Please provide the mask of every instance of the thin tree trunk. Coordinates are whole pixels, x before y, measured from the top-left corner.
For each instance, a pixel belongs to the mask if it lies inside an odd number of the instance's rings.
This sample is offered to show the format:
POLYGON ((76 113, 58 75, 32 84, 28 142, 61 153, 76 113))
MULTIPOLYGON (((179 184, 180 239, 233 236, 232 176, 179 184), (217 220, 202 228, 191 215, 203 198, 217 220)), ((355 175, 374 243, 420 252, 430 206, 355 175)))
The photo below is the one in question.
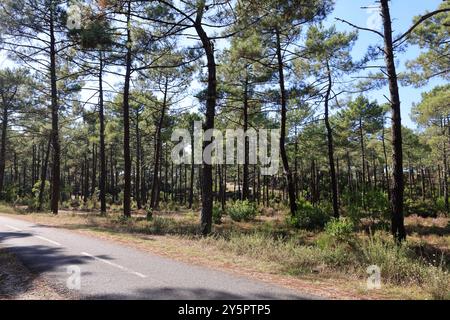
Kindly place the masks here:
POLYGON ((290 170, 289 165, 286 149, 285 147, 286 143, 286 131, 287 109, 287 100, 285 87, 284 72, 284 67, 281 46, 280 32, 277 28, 276 32, 277 46, 277 55, 278 67, 279 81, 281 97, 281 117, 280 140, 280 151, 285 174, 286 176, 288 190, 290 211, 291 215, 295 215, 297 210, 297 206, 295 196, 295 189, 292 174, 290 170))
MULTIPOLYGON (((242 199, 246 201, 249 197, 249 169, 248 165, 249 161, 249 144, 248 137, 245 136, 244 151, 243 177, 243 188, 242 199)), ((248 129, 248 72, 246 69, 246 77, 244 87, 243 105, 244 103, 243 111, 243 118, 244 123, 243 128, 244 132, 246 133, 248 129)))
POLYGON ((159 205, 158 201, 159 197, 159 187, 160 183, 159 178, 160 163, 162 143, 161 138, 161 132, 164 121, 167 102, 168 84, 168 79, 166 79, 164 89, 164 93, 161 114, 158 122, 157 129, 155 136, 155 158, 153 172, 153 181, 151 195, 151 205, 152 209, 157 209, 159 205))
POLYGON ((3 191, 4 179, 5 168, 6 156, 6 145, 7 137, 8 115, 8 108, 3 98, 3 104, 4 104, 3 108, 2 135, 1 139, 0 156, 0 196, 2 192, 3 191))
POLYGON ((99 187, 100 195, 99 193, 100 201, 100 210, 102 215, 106 214, 106 189, 107 167, 106 162, 105 139, 105 129, 104 108, 103 85, 103 54, 101 50, 99 53, 99 108, 100 136, 100 174, 99 187))
POLYGON ((136 138, 136 159, 135 180, 135 197, 138 210, 142 208, 142 206, 140 192, 141 192, 140 187, 141 189, 141 155, 140 153, 141 149, 140 144, 141 144, 140 140, 139 119, 139 112, 137 109, 136 114, 135 132, 136 138))
POLYGON ((46 178, 49 159, 50 150, 52 138, 50 137, 48 140, 47 148, 45 152, 45 158, 42 164, 39 193, 38 198, 38 206, 37 210, 42 212, 43 204, 46 178))
POLYGON ((339 212, 338 195, 336 174, 335 167, 334 158, 334 154, 333 135, 331 125, 329 119, 329 99, 332 88, 332 83, 331 72, 328 61, 326 63, 327 70, 328 86, 326 94, 324 103, 325 107, 325 123, 327 134, 328 157, 331 185, 332 198, 333 210, 333 214, 335 218, 339 218, 339 212))

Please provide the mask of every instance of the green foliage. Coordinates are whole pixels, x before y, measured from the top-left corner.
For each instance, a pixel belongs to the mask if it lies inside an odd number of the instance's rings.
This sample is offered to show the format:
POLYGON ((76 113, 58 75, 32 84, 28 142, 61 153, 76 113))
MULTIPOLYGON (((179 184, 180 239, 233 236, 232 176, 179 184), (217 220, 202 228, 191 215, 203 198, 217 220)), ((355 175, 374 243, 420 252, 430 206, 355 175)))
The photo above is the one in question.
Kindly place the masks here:
POLYGON ((437 209, 439 213, 444 213, 442 214, 448 215, 448 212, 446 212, 445 204, 445 200, 444 197, 438 197, 436 200, 436 209, 437 209))
POLYGON ((434 201, 428 200, 418 200, 406 199, 404 203, 405 213, 406 216, 414 214, 424 218, 431 217, 437 217, 437 216, 439 209, 438 205, 433 202, 434 201))
POLYGON ((287 218, 287 223, 292 226, 298 228, 310 230, 323 229, 326 224, 330 219, 330 215, 324 210, 320 207, 314 206, 309 202, 301 198, 297 202, 297 211, 295 216, 291 216, 287 218))
POLYGON ((221 221, 223 214, 222 208, 220 203, 214 203, 213 208, 212 215, 213 223, 217 224, 221 224, 222 221, 221 221))
MULTIPOLYGON (((41 183, 39 179, 34 185, 32 189, 32 192, 34 196, 33 199, 32 203, 30 205, 30 209, 34 209, 38 208, 39 204, 39 192, 41 184, 41 183)), ((43 207, 44 207, 48 204, 50 197, 50 183, 47 179, 44 184, 43 201, 43 207)))
POLYGON ((18 194, 18 189, 19 189, 17 185, 13 184, 14 185, 7 185, 4 187, 0 196, 1 199, 7 202, 14 202, 17 200, 18 194))
POLYGON ((339 218, 341 219, 332 218, 325 226, 325 233, 338 241, 343 242, 347 242, 353 238, 354 228, 355 227, 353 223, 350 219, 346 218, 339 218))
POLYGON ((368 190, 364 194, 352 192, 346 192, 342 194, 343 201, 346 205, 345 210, 347 215, 355 224, 359 224, 362 219, 369 219, 373 221, 385 221, 389 219, 389 210, 390 206, 387 194, 379 190, 368 190))
POLYGON ((145 211, 146 209, 146 218, 149 222, 150 221, 153 219, 153 210, 150 206, 146 206, 145 211))
POLYGON ((248 221, 254 219, 257 213, 257 209, 255 204, 247 200, 239 200, 232 202, 228 205, 227 210, 227 212, 233 221, 248 221))

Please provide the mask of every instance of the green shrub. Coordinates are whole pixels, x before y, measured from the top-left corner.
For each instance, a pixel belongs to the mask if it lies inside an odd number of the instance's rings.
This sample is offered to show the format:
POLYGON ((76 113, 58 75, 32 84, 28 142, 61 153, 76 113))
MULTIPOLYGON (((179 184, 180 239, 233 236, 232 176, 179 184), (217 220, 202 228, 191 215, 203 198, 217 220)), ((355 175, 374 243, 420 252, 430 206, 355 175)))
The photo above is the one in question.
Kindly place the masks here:
POLYGON ((250 202, 247 200, 239 200, 232 202, 227 208, 227 212, 233 221, 248 221, 254 219, 257 213, 257 209, 255 204, 250 202))
POLYGON ((369 219, 373 221, 384 221, 389 220, 389 209, 390 207, 388 197, 386 193, 380 190, 367 190, 364 194, 357 192, 344 192, 342 196, 343 201, 346 205, 345 208, 346 214, 355 224, 359 224, 362 219, 369 219))
POLYGON ((218 203, 214 203, 213 208, 212 215, 213 223, 217 224, 221 224, 222 221, 221 221, 223 213, 223 211, 221 206, 222 205, 218 203))
POLYGON ((153 218, 153 210, 150 206, 146 206, 145 210, 146 212, 146 220, 151 221, 153 218))
MULTIPOLYGON (((34 196, 32 201, 29 206, 30 209, 37 209, 39 205, 39 192, 41 183, 39 179, 34 185, 32 189, 33 194, 34 196)), ((46 205, 48 205, 48 204, 50 197, 50 183, 47 179, 44 184, 43 201, 43 208, 41 209, 45 209, 46 205)))
POLYGON ((346 243, 350 241, 353 237, 354 233, 354 224, 350 219, 346 218, 339 218, 341 219, 332 218, 325 226, 325 232, 326 234, 340 242, 344 242, 346 243))
POLYGON ((431 217, 437 217, 438 211, 438 205, 434 203, 430 200, 415 200, 407 199, 404 204, 406 215, 411 215, 415 214, 419 216, 424 218, 431 217))
POLYGON ((445 207, 445 202, 444 197, 438 197, 436 201, 436 207, 437 211, 446 215, 448 215, 448 211, 447 213, 445 207))
POLYGON ((330 215, 325 212, 321 207, 316 207, 306 200, 300 199, 297 203, 297 211, 294 216, 287 217, 287 223, 292 226, 303 229, 311 230, 322 229, 325 225, 330 219, 330 215))

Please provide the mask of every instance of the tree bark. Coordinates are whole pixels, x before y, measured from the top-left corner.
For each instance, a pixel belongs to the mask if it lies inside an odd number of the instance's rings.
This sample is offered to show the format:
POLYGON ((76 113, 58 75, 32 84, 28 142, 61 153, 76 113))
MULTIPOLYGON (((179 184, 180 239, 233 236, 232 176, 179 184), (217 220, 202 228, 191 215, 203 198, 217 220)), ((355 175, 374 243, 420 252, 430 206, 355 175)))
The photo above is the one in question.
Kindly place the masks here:
POLYGON ((338 190, 337 185, 336 173, 334 159, 334 154, 333 135, 331 125, 329 119, 329 99, 332 88, 332 83, 331 72, 330 67, 328 61, 326 63, 328 83, 328 87, 326 92, 324 104, 325 104, 325 123, 327 134, 328 157, 329 163, 330 176, 332 196, 333 214, 335 218, 339 218, 338 190))
MULTIPOLYGON (((216 66, 214 54, 214 45, 211 39, 210 40, 202 25, 202 18, 205 7, 205 2, 201 0, 197 13, 195 24, 196 31, 200 39, 207 58, 208 82, 206 104, 206 116, 204 126, 203 128, 205 131, 214 128, 214 123, 217 91, 216 70, 216 66)), ((202 179, 202 200, 201 223, 201 232, 204 236, 211 232, 212 220, 212 209, 213 205, 212 190, 212 165, 203 162, 202 179)), ((212 142, 203 142, 203 151, 208 145, 212 142)))
POLYGON ((3 98, 3 109, 2 130, 1 144, 0 151, 0 196, 3 190, 4 180, 5 167, 6 157, 6 147, 7 137, 8 115, 8 108, 6 103, 3 98))
POLYGON ((297 206, 295 196, 295 188, 293 179, 292 174, 290 170, 289 165, 287 154, 285 146, 286 142, 286 130, 287 108, 287 99, 285 87, 283 56, 282 58, 281 43, 280 34, 279 29, 275 30, 276 34, 277 56, 279 79, 279 83, 281 96, 281 113, 280 148, 280 152, 285 173, 287 182, 290 210, 291 215, 295 215, 297 210, 297 206))
POLYGON ((43 198, 45 190, 45 186, 47 171, 49 159, 50 150, 52 138, 50 137, 48 140, 47 148, 45 152, 45 158, 43 161, 42 165, 40 181, 40 185, 38 199, 38 206, 37 210, 42 212, 43 204, 43 198))
POLYGON ((160 181, 159 177, 160 165, 161 151, 162 145, 161 136, 161 132, 164 121, 167 102, 168 86, 168 80, 167 78, 164 87, 164 93, 161 114, 158 122, 157 129, 155 136, 155 155, 153 173, 153 181, 151 195, 151 209, 157 209, 159 205, 158 201, 159 197, 159 189, 160 181))
MULTIPOLYGON (((244 148, 244 155, 243 174, 242 200, 247 200, 249 197, 249 166, 248 168, 249 160, 249 142, 247 137, 245 135, 244 148)), ((246 69, 246 77, 244 86, 243 105, 243 122, 244 120, 243 127, 244 133, 246 133, 248 129, 248 72, 246 69)))
POLYGON ((135 133, 136 137, 136 159, 135 180, 135 197, 138 210, 142 208, 141 198, 140 191, 141 193, 140 187, 141 189, 141 148, 139 122, 139 110, 137 110, 136 113, 135 133))
POLYGON ((51 208, 53 214, 58 214, 58 208, 60 192, 60 154, 59 131, 59 113, 57 84, 56 65, 56 43, 54 31, 54 22, 56 18, 55 16, 56 12, 55 4, 52 1, 50 11, 50 69, 51 91, 51 107, 52 129, 52 144, 53 150, 52 173, 52 185, 51 208))
POLYGON ((131 169, 130 138, 129 100, 130 83, 131 75, 132 52, 131 51, 131 31, 129 26, 131 19, 131 0, 128 0, 127 19, 127 50, 125 62, 126 66, 123 99, 123 114, 124 136, 124 143, 123 147, 124 153, 124 180, 123 203, 123 212, 124 216, 129 217, 131 216, 131 169))
POLYGON ((404 225, 403 205, 404 191, 402 140, 401 115, 400 101, 397 76, 394 59, 394 55, 392 35, 392 27, 388 0, 380 0, 384 30, 384 41, 385 43, 384 50, 389 86, 392 115, 392 137, 393 153, 392 157, 393 163, 393 182, 391 202, 392 207, 391 218, 391 231, 395 239, 400 242, 406 239, 406 231, 404 225))
MULTIPOLYGON (((106 214, 106 184, 107 170, 106 161, 105 138, 105 129, 104 108, 103 85, 103 54, 101 50, 99 53, 99 111, 100 133, 100 178, 99 183, 100 195, 100 210, 102 215, 106 214)), ((112 182, 112 176, 111 179, 112 182)))

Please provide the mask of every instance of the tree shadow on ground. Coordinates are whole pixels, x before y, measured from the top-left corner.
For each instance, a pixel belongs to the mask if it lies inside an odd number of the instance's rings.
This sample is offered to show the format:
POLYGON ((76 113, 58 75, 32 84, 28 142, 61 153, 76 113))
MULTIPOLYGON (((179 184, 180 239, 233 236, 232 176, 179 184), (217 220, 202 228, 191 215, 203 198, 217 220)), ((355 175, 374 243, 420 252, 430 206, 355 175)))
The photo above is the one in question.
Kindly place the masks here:
MULTIPOLYGON (((217 290, 198 288, 194 288, 164 287, 159 288, 152 288, 135 290, 135 291, 129 294, 115 294, 93 295, 85 297, 86 299, 101 300, 105 299, 118 300, 129 300, 133 299, 144 300, 244 300, 248 299, 261 300, 272 300, 276 299, 291 300, 298 300, 302 298, 293 294, 273 294, 269 292, 259 292, 242 294, 238 294, 217 290)), ((319 299, 319 297, 304 297, 305 300, 319 299)))
MULTIPOLYGON (((80 265, 86 263, 90 258, 82 255, 69 255, 63 252, 62 248, 40 245, 14 245, 8 244, 5 248, 1 249, 0 262, 0 295, 9 299, 13 299, 27 292, 30 288, 34 280, 42 273, 61 270, 71 265, 80 265)), ((0 232, 0 246, 4 245, 6 241, 15 238, 21 238, 32 237, 33 234, 25 232, 0 232)), ((64 291, 67 289, 62 285, 53 284, 58 291, 64 291)), ((101 257, 105 260, 109 257, 101 257)))

